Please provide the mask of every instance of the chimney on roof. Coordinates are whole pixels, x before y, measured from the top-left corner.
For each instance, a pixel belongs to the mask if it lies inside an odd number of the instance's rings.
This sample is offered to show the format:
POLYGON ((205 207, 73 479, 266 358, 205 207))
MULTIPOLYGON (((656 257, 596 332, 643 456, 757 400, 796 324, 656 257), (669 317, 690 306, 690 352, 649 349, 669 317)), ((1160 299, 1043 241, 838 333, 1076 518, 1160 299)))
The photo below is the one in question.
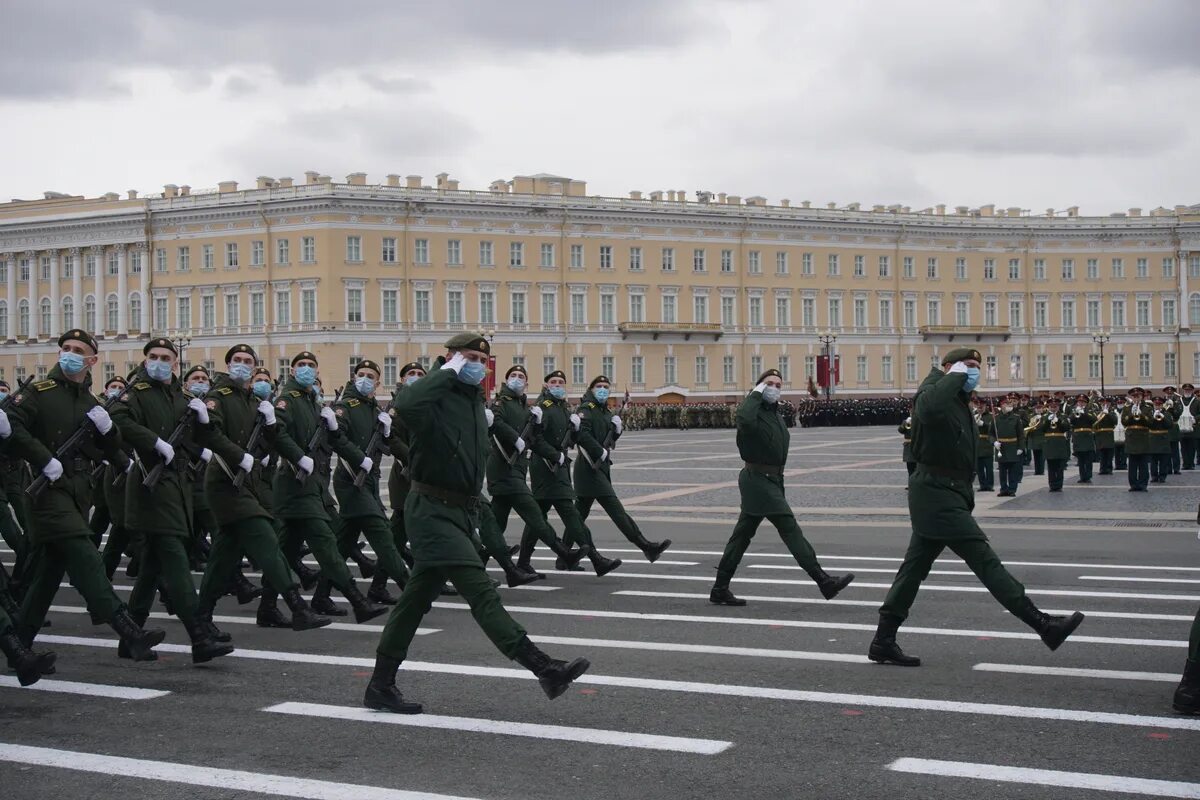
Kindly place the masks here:
POLYGON ((179 192, 180 196, 190 196, 191 190, 190 185, 181 185, 179 188, 179 192))
POLYGON ((360 186, 365 186, 367 182, 366 177, 367 179, 366 173, 360 172, 352 173, 346 176, 346 183, 351 185, 360 186))
POLYGON ((642 200, 642 192, 638 190, 631 190, 629 193, 629 198, 633 200, 642 200))
POLYGON ((785 198, 780 200, 780 205, 785 208, 789 208, 790 206, 790 200, 785 198))
POLYGON ((872 211, 877 213, 881 213, 885 211, 885 205, 873 205, 872 211))
POLYGON ((449 177, 449 173, 444 172, 440 173, 435 176, 436 180, 436 184, 438 189, 442 189, 446 188, 446 184, 449 177))
POLYGON ((451 179, 446 181, 446 189, 449 191, 459 191, 459 180, 455 179, 451 179))
POLYGON ((946 204, 939 204, 935 206, 935 210, 936 214, 944 216, 946 212, 946 204))
POLYGON ((837 206, 837 202, 828 202, 826 206, 828 210, 836 210, 837 206))
POLYGON ((221 193, 227 193, 236 192, 238 185, 237 181, 223 181, 218 183, 218 191, 221 193))
POLYGON ((686 192, 685 190, 677 190, 676 192, 678 201, 682 203, 688 202, 686 192))
POLYGON ((1055 210, 1052 208, 1047 208, 1046 211, 1046 216, 1051 218, 1055 216, 1055 210))
POLYGON ((179 192, 178 186, 172 184, 164 185, 163 198, 173 198, 178 196, 179 192))
POLYGON ((663 199, 663 192, 660 190, 651 191, 649 197, 652 202, 661 202, 663 199))
POLYGON ((1067 213, 1068 217, 1079 217, 1079 206, 1071 206, 1067 208, 1067 213))
POLYGON ((396 174, 390 174, 386 176, 386 185, 392 187, 396 187, 400 186, 400 176, 396 174))
POLYGON ((1140 217, 1142 214, 1142 208, 1131 208, 1127 211, 1130 217, 1140 217))
POLYGON ((305 172, 306 185, 311 185, 319 183, 319 172, 310 170, 305 172))
POLYGON ((1022 209, 1018 207, 1010 207, 1007 209, 1009 217, 1018 217, 1022 215, 1022 209))
POLYGON ((956 206, 955 209, 956 214, 961 216, 965 216, 969 214, 969 206, 956 206))
POLYGON ((115 201, 119 199, 119 194, 114 192, 110 192, 103 195, 103 199, 107 201, 115 201))
POLYGON ((420 189, 422 184, 422 177, 418 175, 408 175, 406 178, 406 187, 410 189, 420 189))
POLYGON ((811 201, 802 201, 801 206, 804 209, 810 209, 811 207, 811 201))
POLYGON ((1184 215, 1188 213, 1189 207, 1181 204, 1177 204, 1174 208, 1176 215, 1184 215))
POLYGON ((994 216, 995 208, 995 204, 985 204, 987 205, 982 205, 979 209, 980 216, 989 217, 994 216))
POLYGON ((675 190, 667 190, 667 200, 673 203, 676 199, 676 194, 675 190))
POLYGON ((138 191, 132 189, 127 191, 127 199, 134 200, 138 199, 138 191))
POLYGON ((274 179, 268 176, 257 176, 256 189, 271 189, 275 184, 274 179))
POLYGON ((731 205, 740 205, 742 198, 736 195, 727 195, 727 203, 731 205))
POLYGON ((489 190, 496 193, 507 193, 509 188, 508 186, 508 182, 504 180, 494 180, 489 186, 489 190))
POLYGON ((719 192, 717 195, 718 201, 721 204, 725 204, 727 201, 727 194, 723 192, 719 192))
POLYGON ((293 188, 293 179, 290 177, 281 177, 277 183, 277 188, 293 188))
POLYGON ((847 210, 856 212, 861 209, 861 203, 857 202, 848 203, 847 210))
POLYGON ((754 196, 746 198, 745 202, 747 206, 766 207, 766 198, 762 196, 754 196))

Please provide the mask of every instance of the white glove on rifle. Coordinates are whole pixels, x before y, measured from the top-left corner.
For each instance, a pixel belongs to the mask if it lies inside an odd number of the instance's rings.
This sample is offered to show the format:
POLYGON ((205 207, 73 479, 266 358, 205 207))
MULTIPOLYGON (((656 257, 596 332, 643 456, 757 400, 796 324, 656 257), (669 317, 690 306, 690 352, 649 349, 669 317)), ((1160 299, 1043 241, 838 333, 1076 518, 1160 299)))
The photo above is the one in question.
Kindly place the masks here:
POLYGON ((485 417, 487 426, 490 430, 494 423, 494 415, 493 411, 489 409, 485 409, 485 417))
POLYGON ((383 435, 385 439, 391 436, 391 416, 385 412, 380 412, 377 416, 377 421, 383 429, 383 435))
POLYGON ((197 421, 204 426, 210 423, 208 411, 204 401, 199 398, 192 398, 188 403, 188 408, 195 412, 197 421))
POLYGON ((543 411, 541 407, 537 406, 533 406, 530 410, 530 413, 534 420, 536 424, 541 425, 543 416, 543 411))
POLYGON ((570 423, 574 428, 577 433, 580 430, 581 424, 581 417, 577 414, 571 414, 569 418, 570 423))
POLYGON ((113 423, 109 414, 102 406, 97 405, 93 407, 86 412, 87 417, 92 421, 98 433, 105 435, 112 429, 113 423))
POLYGON ((262 400, 257 407, 258 412, 263 416, 265 425, 269 427, 276 424, 276 419, 273 405, 268 400, 262 400))
POLYGON ((374 463, 373 459, 369 457, 364 457, 360 465, 360 470, 365 472, 369 472, 373 469, 374 463))
POLYGON ((259 461, 260 466, 264 468, 268 467, 270 460, 270 455, 264 455, 259 461))
POLYGON ((127 462, 126 466, 123 473, 127 474, 131 472, 134 466, 134 461, 131 457, 127 462))
POLYGON ((11 424, 6 413, 2 410, 0 410, 0 438, 6 438, 11 435, 12 430, 11 428, 11 424))
POLYGON ((619 415, 613 415, 611 419, 614 428, 619 436, 623 430, 623 422, 619 415))
POLYGON ((208 463, 211 459, 213 454, 211 450, 207 448, 203 448, 200 454, 200 458, 203 462, 208 463))
POLYGON ((154 444, 154 449, 159 455, 165 465, 169 464, 173 461, 175 454, 174 448, 171 444, 160 438, 158 438, 154 444))
POLYGON ((467 362, 465 357, 461 351, 455 353, 451 358, 442 365, 441 369, 446 370, 451 370, 457 374, 458 374, 467 362))
POLYGON ((52 483, 62 477, 64 471, 61 463, 57 458, 53 458, 42 468, 42 474, 46 476, 48 480, 52 483))
POLYGON ((559 457, 557 464, 560 466, 564 464, 565 460, 565 454, 561 453, 560 452, 559 457))
POLYGON ((1022 450, 1024 449, 1017 449, 1016 453, 1018 454, 1016 455, 1022 455, 1024 451, 1022 450))
POLYGON ((297 463, 298 469, 305 475, 311 475, 314 469, 314 462, 312 458, 306 455, 301 457, 297 463))
POLYGON ((514 447, 516 452, 519 453, 523 452, 525 450, 526 446, 524 439, 519 436, 515 439, 514 447))
POLYGON ((252 455, 248 453, 245 453, 239 464, 239 468, 244 472, 248 473, 252 471, 254 464, 254 459, 252 455))
POLYGON ((320 412, 320 416, 329 431, 336 431, 338 428, 338 424, 335 412, 329 407, 323 407, 320 412))
POLYGON ((603 449, 600 458, 600 462, 602 463, 609 460, 610 453, 608 449, 603 449))

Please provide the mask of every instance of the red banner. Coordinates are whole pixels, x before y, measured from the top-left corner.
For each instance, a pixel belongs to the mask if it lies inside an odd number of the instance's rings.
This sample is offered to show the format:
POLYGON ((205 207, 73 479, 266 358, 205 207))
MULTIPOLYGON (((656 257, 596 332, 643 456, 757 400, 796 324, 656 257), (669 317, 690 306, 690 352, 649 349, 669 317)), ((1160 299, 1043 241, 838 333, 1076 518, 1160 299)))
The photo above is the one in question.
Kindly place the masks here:
POLYGON ((497 383, 496 368, 496 360, 495 356, 488 356, 488 371, 485 376, 484 383, 484 391, 485 399, 490 399, 496 390, 497 383))
POLYGON ((817 385, 821 387, 835 386, 841 384, 840 375, 840 355, 833 355, 832 376, 832 383, 830 379, 829 355, 821 355, 817 357, 817 385))

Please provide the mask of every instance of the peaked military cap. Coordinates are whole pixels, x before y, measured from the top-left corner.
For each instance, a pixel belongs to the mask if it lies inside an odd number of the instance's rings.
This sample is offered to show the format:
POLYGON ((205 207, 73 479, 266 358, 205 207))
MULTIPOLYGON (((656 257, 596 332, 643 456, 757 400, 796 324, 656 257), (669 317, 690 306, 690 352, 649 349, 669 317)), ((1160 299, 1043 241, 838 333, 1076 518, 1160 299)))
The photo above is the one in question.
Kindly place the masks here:
POLYGON ((982 362, 982 357, 978 350, 971 348, 955 348, 947 353, 941 360, 941 364, 951 364, 967 360, 973 360, 982 362))
POLYGON ((1172 393, 1175 391, 1175 387, 1171 386, 1165 386, 1162 391, 1165 393, 1172 393))
POLYGON ((377 363, 369 359, 363 359, 355 365, 353 372, 356 373, 362 369, 369 369, 374 371, 377 376, 382 375, 382 371, 377 363))
POLYGON ((518 372, 525 376, 526 380, 528 380, 528 373, 524 365, 520 364, 515 364, 506 371, 504 378, 507 380, 514 372, 518 372))
POLYGON ((106 387, 111 384, 115 383, 119 383, 123 386, 128 386, 128 381, 124 377, 117 375, 105 382, 106 387))
POLYGON ((463 332, 452 337, 445 343, 446 349, 457 350, 472 350, 485 353, 490 354, 490 345, 486 337, 478 332, 463 332))
POLYGON ((7 381, 0 379, 0 388, 3 388, 5 390, 10 390, 10 385, 7 381))
POLYGON ((170 350, 175 356, 179 355, 174 344, 170 339, 160 337, 152 339, 145 344, 143 348, 143 354, 148 355, 150 350, 154 348, 162 348, 170 350))
POLYGON ((1134 387, 1129 390, 1129 394, 1145 394, 1145 390, 1141 387, 1134 387))
POLYGON ((1186 383, 1182 384, 1181 389, 1189 389, 1193 390, 1196 388, 1190 383, 1186 383))
POLYGON ((61 335, 57 341, 58 346, 61 348, 65 342, 73 340, 81 342, 91 347, 94 353, 98 351, 98 346, 94 337, 82 329, 76 328, 68 331, 61 335))
POLYGON ((778 377, 782 382, 782 375, 778 369, 772 368, 765 371, 758 377, 757 382, 759 384, 763 383, 767 377, 778 377))
POLYGON ((423 373, 427 373, 426 368, 419 362, 414 361, 404 365, 401 369, 399 373, 401 377, 414 370, 419 370, 423 373))
POLYGON ((1076 402, 1082 401, 1085 402, 1088 400, 1087 395, 1083 394, 1079 394, 1076 398, 1076 402))
POLYGON ((603 375, 600 375, 596 377, 589 383, 588 388, 589 390, 594 387, 598 383, 607 383, 612 384, 608 377, 603 375))
POLYGON ((311 351, 302 351, 293 357, 291 361, 291 366, 295 367, 296 363, 301 360, 310 360, 317 364, 319 363, 317 357, 311 351))
POLYGON ((544 378, 544 382, 548 383, 551 379, 556 378, 560 378, 566 381, 566 377, 564 372, 560 370, 555 370, 547 374, 544 378))
POLYGON ((269 380, 271 376, 270 370, 263 366, 257 366, 253 371, 251 375, 255 377, 259 375, 266 375, 269 380))
POLYGON ((188 369, 184 375, 184 380, 186 380, 192 375, 196 373, 202 373, 206 376, 210 375, 208 370, 203 364, 197 364, 188 369))
POLYGON ((225 355, 225 364, 231 363, 231 359, 235 354, 244 353, 249 354, 257 363, 258 359, 256 352, 248 345, 244 344, 237 344, 229 349, 225 355))

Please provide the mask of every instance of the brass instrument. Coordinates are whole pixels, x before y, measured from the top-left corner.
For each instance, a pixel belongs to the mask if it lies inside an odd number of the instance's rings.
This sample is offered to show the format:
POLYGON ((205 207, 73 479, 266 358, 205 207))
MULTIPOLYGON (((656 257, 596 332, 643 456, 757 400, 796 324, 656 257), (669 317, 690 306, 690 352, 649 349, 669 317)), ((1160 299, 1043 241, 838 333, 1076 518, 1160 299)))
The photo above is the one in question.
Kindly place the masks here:
POLYGON ((1156 409, 1153 414, 1154 421, 1162 421, 1164 418, 1164 411, 1156 409))

